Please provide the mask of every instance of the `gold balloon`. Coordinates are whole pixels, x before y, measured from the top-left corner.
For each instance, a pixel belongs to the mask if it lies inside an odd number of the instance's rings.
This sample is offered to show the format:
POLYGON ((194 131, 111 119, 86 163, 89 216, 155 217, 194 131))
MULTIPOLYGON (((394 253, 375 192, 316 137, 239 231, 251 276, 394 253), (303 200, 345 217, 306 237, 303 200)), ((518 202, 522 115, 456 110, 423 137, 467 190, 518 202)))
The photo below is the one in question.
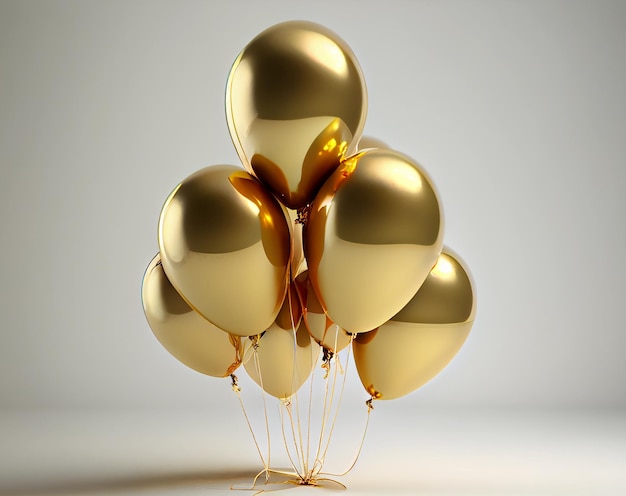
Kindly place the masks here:
POLYGON ((368 393, 377 399, 394 399, 405 395, 420 387, 437 375, 455 356, 467 338, 474 320, 476 307, 475 292, 469 271, 465 268, 459 257, 446 247, 422 286, 408 304, 388 322, 373 331, 358 335, 353 342, 354 359, 361 381, 368 393))
POLYGON ((351 340, 348 334, 331 320, 325 313, 312 287, 308 277, 308 271, 304 271, 296 277, 296 285, 299 297, 302 302, 304 322, 311 336, 320 345, 335 353, 345 348, 349 345, 351 340))
POLYGON ((414 295, 436 262, 442 246, 443 232, 443 216, 436 191, 422 168, 407 157, 395 151, 374 149, 362 152, 344 162, 322 187, 311 207, 307 224, 304 229, 304 241, 310 280, 318 298, 330 319, 349 333, 367 332, 383 324, 399 311, 414 295))
POLYGON ((241 338, 229 334, 216 327, 191 309, 170 283, 164 273, 159 254, 150 263, 144 275, 142 286, 142 299, 145 315, 154 334, 167 351, 185 365, 199 372, 216 377, 225 377, 232 373, 240 364, 241 338))
POLYGON ((289 286, 282 306, 276 318, 274 323, 283 329, 296 329, 299 327, 303 314, 302 304, 301 304, 295 284, 293 281, 289 286))
POLYGON ((264 332, 260 338, 254 337, 243 341, 244 367, 252 379, 269 394, 278 398, 287 398, 294 394, 309 377, 319 354, 320 348, 309 335, 303 322, 295 316, 289 317, 289 305, 286 299, 279 316, 271 327, 264 332), (296 321, 295 327, 291 326, 291 321, 296 321))
POLYGON ((159 221, 159 244, 164 270, 175 288, 195 310, 218 327, 232 334, 246 336, 259 334, 271 325, 279 311, 285 295, 289 278, 290 241, 289 226, 281 207, 254 177, 236 166, 220 165, 205 168, 191 175, 176 187, 165 202, 159 221))
POLYGON ((319 188, 344 157, 353 153, 363 128, 366 114, 367 98, 363 75, 354 54, 344 41, 328 29, 310 22, 292 21, 273 26, 261 33, 246 46, 235 61, 228 78, 226 94, 226 114, 231 137, 244 166, 255 175, 289 208, 296 209, 310 203, 319 188))

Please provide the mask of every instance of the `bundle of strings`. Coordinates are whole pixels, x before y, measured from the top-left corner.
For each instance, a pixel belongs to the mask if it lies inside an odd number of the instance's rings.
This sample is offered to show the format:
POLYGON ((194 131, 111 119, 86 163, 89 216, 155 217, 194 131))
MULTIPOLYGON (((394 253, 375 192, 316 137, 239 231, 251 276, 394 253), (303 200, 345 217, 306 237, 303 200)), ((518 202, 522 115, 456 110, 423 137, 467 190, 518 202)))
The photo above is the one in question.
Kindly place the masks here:
MULTIPOLYGON (((274 474, 282 479, 280 484, 308 485, 312 486, 328 484, 346 487, 331 477, 343 477, 354 468, 360 455, 367 432, 372 406, 372 397, 366 403, 366 415, 363 432, 360 438, 356 452, 346 469, 340 472, 325 471, 324 468, 339 415, 344 394, 352 347, 348 346, 343 352, 335 353, 326 348, 322 348, 323 352, 319 356, 307 383, 290 397, 279 399, 271 397, 263 389, 263 380, 257 352, 258 341, 251 346, 252 356, 247 359, 252 360, 260 380, 262 398, 266 449, 262 449, 245 406, 237 376, 231 374, 232 388, 238 398, 255 446, 263 467, 253 480, 250 489, 254 490, 261 479, 266 486, 270 483, 270 476, 274 474), (286 469, 272 468, 272 437, 268 407, 275 402, 278 407, 282 445, 290 466, 286 469)), ((296 347, 296 332, 294 327, 293 331, 294 345, 296 347)), ((261 489, 256 494, 266 491, 261 489)))

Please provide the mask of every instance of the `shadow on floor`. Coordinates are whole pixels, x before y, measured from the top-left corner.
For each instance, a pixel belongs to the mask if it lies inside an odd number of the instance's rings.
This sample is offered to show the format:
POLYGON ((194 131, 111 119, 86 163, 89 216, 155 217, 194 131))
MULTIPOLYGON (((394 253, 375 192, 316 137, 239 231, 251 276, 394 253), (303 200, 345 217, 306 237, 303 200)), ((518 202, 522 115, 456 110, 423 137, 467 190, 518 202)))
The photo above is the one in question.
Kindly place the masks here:
MULTIPOLYGON (((174 472, 155 474, 155 473, 94 478, 59 478, 52 481, 40 480, 22 483, 12 486, 5 486, 0 481, 0 496, 70 496, 87 495, 154 494, 193 494, 203 492, 225 494, 253 494, 264 492, 273 492, 296 488, 291 477, 273 474, 269 482, 265 484, 265 478, 262 474, 253 488, 254 479, 259 473, 257 468, 235 470, 174 472)), ((332 481, 320 481, 320 486, 333 490, 345 490, 344 486, 332 481)))
POLYGON ((13 487, 7 487, 0 483, 0 495, 30 496, 75 495, 130 493, 137 492, 179 490, 198 488, 230 490, 231 486, 250 487, 259 470, 251 468, 242 470, 202 471, 177 472, 154 474, 156 473, 105 477, 98 478, 56 479, 52 481, 37 481, 22 483, 13 487))

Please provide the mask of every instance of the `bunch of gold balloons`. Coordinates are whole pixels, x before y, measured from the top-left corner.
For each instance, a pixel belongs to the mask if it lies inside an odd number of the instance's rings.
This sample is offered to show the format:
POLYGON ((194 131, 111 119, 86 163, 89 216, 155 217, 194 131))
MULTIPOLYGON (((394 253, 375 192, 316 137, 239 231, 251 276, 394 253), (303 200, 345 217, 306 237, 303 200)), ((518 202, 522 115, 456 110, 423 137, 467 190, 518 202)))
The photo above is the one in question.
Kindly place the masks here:
POLYGON ((333 32, 310 22, 286 22, 267 29, 250 42, 235 61, 227 81, 226 112, 230 133, 245 170, 232 165, 215 165, 200 170, 183 180, 166 199, 158 224, 159 253, 150 263, 143 279, 142 297, 145 313, 155 335, 168 351, 187 366, 210 376, 227 377, 243 362, 248 373, 270 395, 288 399, 307 379, 323 347, 327 357, 352 344, 356 366, 365 389, 375 399, 394 399, 415 390, 440 372, 460 349, 470 330, 475 316, 475 294, 470 274, 458 256, 443 246, 443 217, 439 196, 425 170, 407 156, 384 147, 370 147, 360 142, 366 114, 367 98, 363 74, 351 49, 333 32))

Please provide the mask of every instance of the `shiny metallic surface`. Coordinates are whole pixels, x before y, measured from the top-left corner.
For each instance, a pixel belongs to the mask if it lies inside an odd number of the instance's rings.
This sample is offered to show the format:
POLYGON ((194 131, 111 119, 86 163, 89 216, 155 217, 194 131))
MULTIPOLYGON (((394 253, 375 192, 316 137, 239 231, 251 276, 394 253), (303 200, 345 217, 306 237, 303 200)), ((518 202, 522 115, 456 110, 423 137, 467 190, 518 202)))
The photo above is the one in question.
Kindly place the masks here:
POLYGON ((310 281, 322 306, 331 320, 350 333, 367 332, 381 325, 402 309, 417 291, 436 262, 442 247, 443 235, 443 215, 437 193, 432 183, 420 166, 407 157, 395 151, 375 149, 362 152, 344 162, 323 186, 311 207, 307 224, 304 229, 304 242, 310 281))
POLYGON ((267 393, 278 398, 287 398, 297 391, 308 378, 319 354, 320 348, 310 337, 302 320, 302 307, 295 288, 295 283, 291 283, 288 289, 286 297, 275 321, 269 328, 259 336, 254 336, 243 340, 243 361, 245 369, 253 380, 267 393))
POLYGON ((186 366, 209 376, 224 377, 232 373, 241 363, 241 338, 227 333, 215 326, 191 309, 170 283, 164 273, 159 254, 150 263, 144 275, 142 286, 142 301, 145 314, 153 333, 166 350, 186 366))
POLYGON ((278 398, 287 398, 294 394, 307 380, 315 364, 321 348, 317 345, 309 335, 304 324, 300 323, 296 331, 281 327, 278 323, 274 323, 258 340, 258 345, 255 350, 253 338, 243 340, 243 361, 245 369, 253 380, 267 393, 278 398))
POLYGON ((460 257, 449 248, 444 246, 437 262, 416 294, 408 304, 390 320, 401 322, 439 324, 462 323, 475 320, 476 302, 471 275, 460 257))
POLYGON ((408 394, 431 380, 452 360, 464 343, 473 325, 476 308, 476 297, 471 275, 459 257, 446 248, 440 256, 437 263, 418 292, 398 314, 377 329, 357 336, 353 343, 354 360, 363 386, 375 399, 394 399, 408 394))
POLYGON ((321 185, 337 167, 343 158, 353 153, 363 128, 366 115, 367 99, 364 78, 355 56, 346 43, 330 30, 311 22, 293 21, 275 25, 261 33, 246 46, 234 63, 228 78, 226 94, 226 115, 231 137, 244 166, 255 175, 289 208, 296 209, 310 203, 321 185))
POLYGON ((303 308, 303 319, 311 337, 320 345, 335 353, 347 347, 350 343, 350 336, 342 329, 333 322, 325 313, 312 287, 308 277, 308 271, 305 270, 297 276, 295 283, 303 308))
POLYGON ((172 284, 192 308, 221 329, 239 336, 256 335, 268 328, 275 319, 280 309, 287 289, 291 251, 291 242, 288 222, 282 208, 269 192, 251 175, 236 166, 219 165, 205 168, 191 175, 176 187, 166 201, 159 220, 158 236, 163 268, 172 284))
POLYGON ((303 310, 302 305, 297 293, 294 281, 289 286, 282 306, 275 320, 275 324, 284 329, 297 329, 300 325, 303 314, 303 310))

